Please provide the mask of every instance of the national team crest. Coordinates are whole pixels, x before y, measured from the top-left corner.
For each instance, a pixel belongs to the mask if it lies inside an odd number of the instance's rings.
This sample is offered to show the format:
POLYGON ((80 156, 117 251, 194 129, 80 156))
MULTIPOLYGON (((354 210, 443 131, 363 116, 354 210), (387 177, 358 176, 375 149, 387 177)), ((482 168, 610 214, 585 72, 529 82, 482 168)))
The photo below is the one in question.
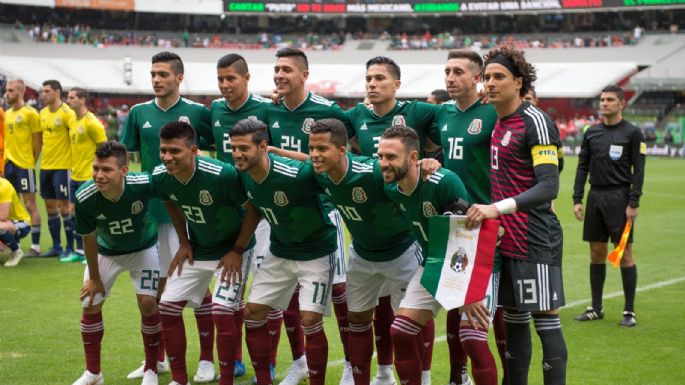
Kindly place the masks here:
POLYGON ((16 122, 17 124, 22 122, 23 120, 23 119, 22 115, 17 115, 16 118, 16 122))
POLYGON ((450 268, 457 273, 465 273, 469 262, 468 258, 467 253, 463 247, 459 247, 458 249, 452 256, 450 264, 450 268))
POLYGON ((189 125, 191 124, 188 116, 180 116, 178 120, 179 122, 183 122, 189 124, 189 125))
POLYGON ((404 126, 406 125, 406 121, 404 117, 401 115, 398 115, 394 116, 392 121, 392 125, 395 126, 399 125, 400 126, 404 126))
POLYGON ((213 199, 211 195, 208 190, 201 190, 199 194, 199 202, 203 205, 208 206, 212 204, 213 203, 213 199))
POLYGON ((282 207, 287 205, 289 203, 286 194, 282 191, 276 191, 274 194, 274 203, 277 205, 282 207))
POLYGON ((144 207, 144 205, 140 200, 136 200, 138 201, 133 202, 131 208, 131 213, 135 215, 136 214, 138 214, 143 211, 144 207))
POLYGON ((54 122, 55 126, 60 126, 62 123, 62 121, 60 117, 55 117, 54 122))
POLYGON ((429 217, 437 215, 437 211, 431 202, 423 202, 422 208, 423 210, 423 214, 425 217, 429 217))
POLYGON ((78 129, 78 133, 82 135, 84 132, 84 128, 83 126, 79 126, 78 129))
POLYGON ((475 135, 479 134, 482 130, 482 120, 480 119, 473 119, 469 126, 468 127, 467 132, 470 134, 475 135))
POLYGON ((311 127, 314 123, 315 122, 313 118, 306 118, 303 123, 302 130, 305 134, 310 134, 311 127))
POLYGON ((507 131, 501 141, 501 145, 506 147, 509 143, 511 138, 511 131, 507 131))
POLYGON ((363 203, 367 201, 367 196, 365 192, 362 187, 354 187, 352 191, 352 198, 354 202, 359 203, 363 203))

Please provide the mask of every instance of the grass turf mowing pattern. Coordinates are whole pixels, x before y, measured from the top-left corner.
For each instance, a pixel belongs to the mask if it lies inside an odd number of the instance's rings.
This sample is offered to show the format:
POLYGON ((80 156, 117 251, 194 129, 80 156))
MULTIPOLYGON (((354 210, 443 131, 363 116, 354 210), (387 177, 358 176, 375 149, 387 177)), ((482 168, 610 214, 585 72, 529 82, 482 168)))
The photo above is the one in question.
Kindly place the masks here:
MULTIPOLYGON (((582 241, 582 223, 573 219, 571 196, 577 158, 568 157, 561 178, 561 189, 555 206, 564 230, 564 278, 567 303, 578 304, 561 311, 562 325, 569 352, 567 384, 681 384, 685 366, 681 356, 685 343, 685 330, 681 327, 685 314, 685 309, 679 301, 685 290, 685 281, 638 292, 636 302, 638 326, 630 329, 619 328, 623 304, 623 294, 604 300, 605 320, 582 323, 572 320, 589 302, 589 246, 582 241)), ((0 384, 69 384, 80 376, 85 366, 79 327, 81 310, 78 298, 83 275, 83 264, 61 264, 54 259, 24 259, 17 268, 0 268, 0 384)), ((638 288, 685 276, 685 260, 680 256, 684 246, 681 216, 685 207, 685 160, 648 158, 647 162, 645 187, 636 227, 634 254, 638 268, 638 288)), ((132 286, 127 274, 121 274, 103 310, 105 327, 102 355, 103 373, 109 385, 139 383, 125 379, 126 374, 137 367, 143 358, 139 315, 132 286)), ((432 374, 434 384, 446 384, 449 373, 449 360, 444 335, 445 311, 436 319, 436 338, 432 374)), ((338 384, 341 373, 342 350, 334 318, 325 318, 330 351, 327 384, 338 384)), ((185 317, 188 346, 188 367, 190 376, 194 374, 199 354, 195 321, 191 310, 185 310, 185 317)), ((531 323, 533 351, 529 384, 542 384, 541 350, 538 338, 531 323)), ((291 359, 287 338, 282 332, 277 369, 277 382, 284 376, 291 359)), ((608 266, 604 294, 610 294, 622 291, 620 271, 608 266)), ((41 247, 46 250, 50 243, 44 215, 41 247)), ((245 346, 244 355, 249 374, 236 383, 251 381, 252 372, 245 346)), ((160 375, 160 385, 170 382, 169 374, 160 375)), ((30 241, 28 236, 21 245, 27 250, 30 241)), ((496 353, 490 332, 491 350, 496 353)))

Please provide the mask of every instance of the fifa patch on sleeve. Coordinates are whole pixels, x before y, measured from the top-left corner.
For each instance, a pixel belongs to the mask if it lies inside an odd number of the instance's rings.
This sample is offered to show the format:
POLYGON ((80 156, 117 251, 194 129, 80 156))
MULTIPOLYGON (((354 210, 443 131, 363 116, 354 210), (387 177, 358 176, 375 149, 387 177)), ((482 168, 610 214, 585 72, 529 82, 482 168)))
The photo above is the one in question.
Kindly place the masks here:
POLYGON ((646 155, 647 151, 647 147, 645 142, 641 142, 640 145, 640 154, 646 155))
POLYGON ((533 161, 533 166, 544 164, 552 164, 558 166, 558 162, 557 147, 554 145, 538 145, 533 147, 531 153, 533 161))

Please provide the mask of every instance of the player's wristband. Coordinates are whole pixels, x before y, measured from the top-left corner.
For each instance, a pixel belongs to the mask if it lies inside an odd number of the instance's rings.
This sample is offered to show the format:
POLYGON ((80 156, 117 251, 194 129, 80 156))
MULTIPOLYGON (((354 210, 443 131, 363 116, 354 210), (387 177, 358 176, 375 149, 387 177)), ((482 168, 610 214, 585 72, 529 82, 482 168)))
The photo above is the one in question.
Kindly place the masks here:
POLYGON ((515 200, 512 198, 509 198, 502 200, 495 203, 494 204, 500 214, 510 214, 516 211, 517 207, 515 200))
POLYGON ((232 252, 236 252, 238 254, 243 254, 245 250, 245 248, 236 244, 234 244, 231 250, 232 252))

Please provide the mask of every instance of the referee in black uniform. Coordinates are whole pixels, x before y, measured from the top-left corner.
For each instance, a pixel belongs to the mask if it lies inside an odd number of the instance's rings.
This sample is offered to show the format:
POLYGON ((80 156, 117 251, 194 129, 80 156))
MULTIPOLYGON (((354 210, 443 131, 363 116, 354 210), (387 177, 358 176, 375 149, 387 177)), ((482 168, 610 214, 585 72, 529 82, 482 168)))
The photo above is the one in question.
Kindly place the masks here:
MULTIPOLYGON (((639 200, 643 187, 646 147, 641 129, 623 119, 622 113, 625 103, 623 90, 614 84, 603 88, 600 98, 600 108, 603 118, 603 122, 588 129, 584 135, 576 173, 573 196, 575 217, 579 220, 584 220, 583 239, 590 243, 591 260, 590 269, 590 281, 592 296, 592 307, 587 308, 585 312, 575 318, 579 321, 599 320, 603 318, 602 293, 606 275, 606 263, 608 248, 608 238, 615 245, 619 243, 626 220, 634 221, 638 214, 639 200), (589 173, 591 187, 588 196, 585 214, 582 203, 584 188, 589 173)), ((625 300, 625 304, 621 326, 631 327, 636 325, 634 306, 637 278, 637 270, 632 253, 632 230, 621 263, 621 271, 625 300)))

